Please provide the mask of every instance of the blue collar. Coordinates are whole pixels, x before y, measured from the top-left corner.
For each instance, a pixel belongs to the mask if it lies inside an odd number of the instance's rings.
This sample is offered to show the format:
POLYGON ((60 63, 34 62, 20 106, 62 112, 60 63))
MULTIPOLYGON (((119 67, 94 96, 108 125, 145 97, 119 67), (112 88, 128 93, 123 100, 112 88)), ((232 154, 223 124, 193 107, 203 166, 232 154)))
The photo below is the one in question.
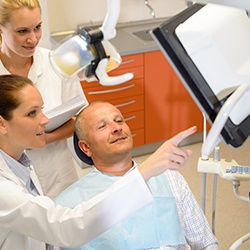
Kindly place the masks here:
POLYGON ((8 166, 13 173, 20 179, 24 182, 26 187, 30 194, 37 195, 39 194, 33 183, 30 178, 31 164, 30 160, 26 154, 24 153, 23 153, 18 161, 13 158, 0 149, 0 153, 1 153, 8 166))

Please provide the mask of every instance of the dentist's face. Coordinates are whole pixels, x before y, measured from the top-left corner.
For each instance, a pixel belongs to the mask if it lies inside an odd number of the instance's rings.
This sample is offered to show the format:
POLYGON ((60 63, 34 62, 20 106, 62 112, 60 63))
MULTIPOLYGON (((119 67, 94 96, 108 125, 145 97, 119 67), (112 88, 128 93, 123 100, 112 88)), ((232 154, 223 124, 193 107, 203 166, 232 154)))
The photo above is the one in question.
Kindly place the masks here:
POLYGON ((19 98, 21 104, 13 111, 11 120, 5 120, 6 128, 6 135, 8 139, 9 154, 13 157, 18 157, 25 149, 29 148, 40 148, 46 145, 45 136, 45 126, 50 120, 42 113, 43 101, 40 93, 35 86, 28 85, 22 89, 18 94, 17 92, 17 98, 19 98))

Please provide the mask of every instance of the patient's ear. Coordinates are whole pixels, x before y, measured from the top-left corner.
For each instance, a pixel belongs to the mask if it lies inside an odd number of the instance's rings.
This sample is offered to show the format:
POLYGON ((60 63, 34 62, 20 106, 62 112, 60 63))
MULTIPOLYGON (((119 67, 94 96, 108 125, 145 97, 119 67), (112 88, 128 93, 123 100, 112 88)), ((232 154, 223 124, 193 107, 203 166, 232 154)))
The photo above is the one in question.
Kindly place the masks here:
POLYGON ((0 133, 2 134, 6 134, 7 132, 6 120, 1 116, 0 117, 0 133))
POLYGON ((91 157, 92 153, 88 145, 88 143, 84 140, 79 140, 78 143, 79 148, 83 151, 81 152, 84 152, 87 156, 91 157))

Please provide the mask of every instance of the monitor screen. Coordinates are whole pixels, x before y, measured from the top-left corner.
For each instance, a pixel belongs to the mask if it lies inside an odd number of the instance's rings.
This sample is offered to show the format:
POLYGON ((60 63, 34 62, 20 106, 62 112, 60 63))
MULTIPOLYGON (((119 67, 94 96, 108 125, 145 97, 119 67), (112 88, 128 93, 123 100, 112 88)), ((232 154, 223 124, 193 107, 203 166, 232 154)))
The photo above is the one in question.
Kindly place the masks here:
MULTIPOLYGON (((230 7, 212 5, 194 4, 180 13, 166 21, 151 31, 153 37, 159 46, 163 53, 174 69, 182 82, 200 109, 205 115, 208 121, 213 124, 220 110, 225 102, 240 84, 245 83, 250 84, 250 46, 248 46, 250 39, 250 22, 244 10, 230 7)), ((241 146, 248 137, 250 130, 250 115, 249 94, 245 94, 244 96, 234 108, 220 133, 221 140, 225 143, 237 147, 241 146)))

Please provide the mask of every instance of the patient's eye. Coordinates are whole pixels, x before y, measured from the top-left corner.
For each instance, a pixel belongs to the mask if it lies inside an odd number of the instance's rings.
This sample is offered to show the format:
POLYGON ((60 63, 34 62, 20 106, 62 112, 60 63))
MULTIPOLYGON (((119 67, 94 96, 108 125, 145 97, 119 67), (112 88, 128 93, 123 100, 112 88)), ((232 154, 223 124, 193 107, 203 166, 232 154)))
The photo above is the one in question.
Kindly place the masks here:
POLYGON ((99 123, 98 129, 101 129, 105 127, 107 125, 105 123, 101 123, 100 125, 99 123))
POLYGON ((115 120, 116 123, 120 124, 124 123, 124 118, 122 117, 117 117, 115 120))

